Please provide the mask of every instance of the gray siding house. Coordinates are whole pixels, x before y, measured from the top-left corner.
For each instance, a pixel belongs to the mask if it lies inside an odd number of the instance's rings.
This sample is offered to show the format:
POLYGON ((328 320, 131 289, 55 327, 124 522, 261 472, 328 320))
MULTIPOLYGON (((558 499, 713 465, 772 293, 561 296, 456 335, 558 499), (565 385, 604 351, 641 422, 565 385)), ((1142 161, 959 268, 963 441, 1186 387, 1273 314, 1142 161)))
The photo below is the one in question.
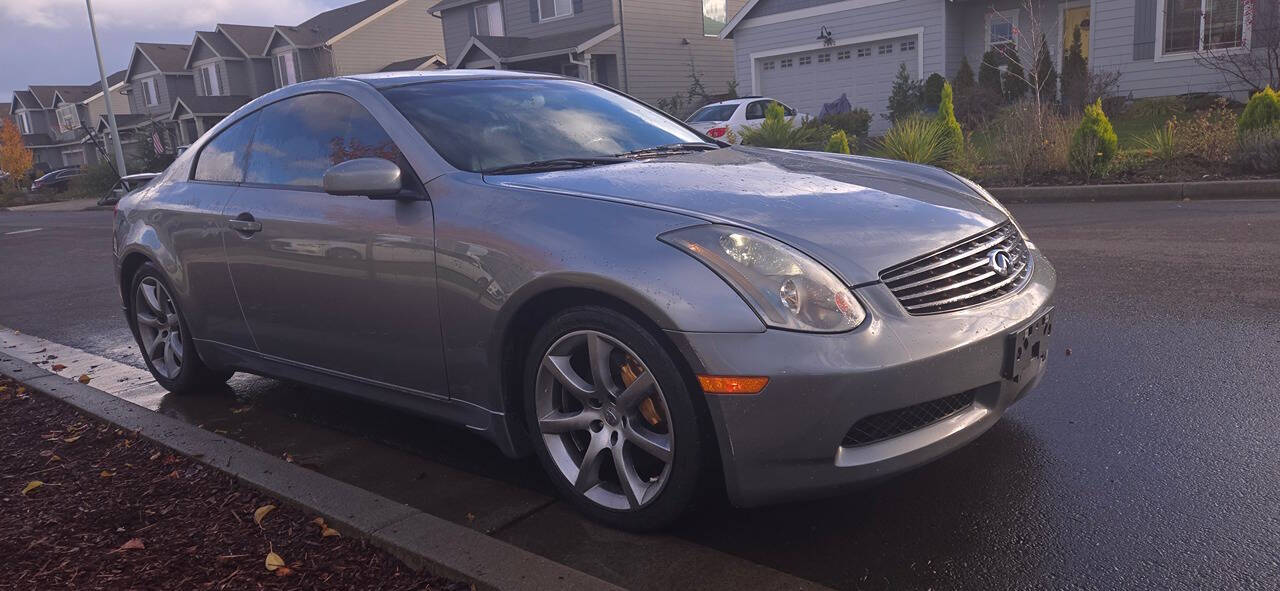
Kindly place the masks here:
POLYGON ((128 113, 127 100, 118 92, 123 88, 125 72, 121 71, 108 75, 109 94, 103 94, 101 84, 75 85, 36 85, 14 92, 14 100, 7 108, 23 136, 25 145, 32 150, 38 171, 96 163, 100 158, 100 146, 91 132, 100 115, 105 112, 107 100, 111 100, 113 108, 120 113, 128 113))
POLYGON ((718 36, 730 14, 742 7, 747 0, 443 0, 430 9, 443 20, 447 62, 454 68, 489 68, 539 71, 568 75, 606 84, 652 102, 686 91, 691 83, 691 67, 711 94, 724 92, 733 76, 732 45, 718 36))
POLYGON ((145 116, 133 121, 129 127, 121 126, 122 143, 128 135, 158 136, 166 152, 182 144, 178 126, 171 116, 179 99, 189 99, 197 96, 192 71, 186 68, 187 58, 191 51, 191 46, 184 44, 139 43, 135 45, 125 77, 125 92, 129 98, 130 113, 145 116))
MULTIPOLYGON (((976 71, 991 43, 1008 43, 1015 30, 1030 31, 1033 17, 1018 0, 753 0, 735 14, 720 35, 735 42, 735 72, 744 90, 780 99, 802 112, 818 113, 822 105, 846 93, 853 104, 876 114, 885 112, 892 80, 901 63, 915 80, 937 72, 951 78, 965 57, 976 71)), ((1203 51, 1250 51, 1251 22, 1265 22, 1245 14, 1250 0, 1210 0, 1217 10, 1211 18, 1202 13, 1202 3, 1173 0, 1034 0, 1034 15, 1058 64, 1076 26, 1081 29, 1084 48, 1091 70, 1120 72, 1118 93, 1136 98, 1203 92, 1241 96, 1245 88, 1195 59, 1203 51)), ((1024 65, 1032 64, 1034 47, 1019 47, 1024 65)), ((880 117, 873 118, 872 132, 883 131, 888 124, 880 117)), ((1275 10, 1276 0, 1255 2, 1260 9, 1275 10)))

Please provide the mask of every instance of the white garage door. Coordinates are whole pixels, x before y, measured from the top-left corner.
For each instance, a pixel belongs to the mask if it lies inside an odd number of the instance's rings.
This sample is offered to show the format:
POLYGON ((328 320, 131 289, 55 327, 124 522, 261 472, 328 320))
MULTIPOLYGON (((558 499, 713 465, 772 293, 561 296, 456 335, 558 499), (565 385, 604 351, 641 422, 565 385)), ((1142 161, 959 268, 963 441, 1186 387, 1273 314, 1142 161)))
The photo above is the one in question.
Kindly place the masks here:
POLYGON ((917 36, 913 36, 860 44, 825 47, 821 49, 757 59, 758 91, 764 96, 778 99, 801 112, 816 116, 824 103, 836 100, 843 92, 854 106, 865 108, 874 115, 873 121, 881 119, 878 115, 886 111, 893 80, 900 64, 906 63, 909 76, 919 80, 917 36))

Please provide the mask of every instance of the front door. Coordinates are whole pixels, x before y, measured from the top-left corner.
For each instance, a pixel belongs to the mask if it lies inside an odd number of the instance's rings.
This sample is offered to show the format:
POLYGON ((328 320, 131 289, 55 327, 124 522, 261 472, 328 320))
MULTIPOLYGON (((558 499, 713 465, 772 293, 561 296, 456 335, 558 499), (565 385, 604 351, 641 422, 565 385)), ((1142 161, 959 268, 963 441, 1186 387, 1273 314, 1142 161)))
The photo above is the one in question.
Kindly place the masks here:
POLYGON ((250 149, 245 180, 222 212, 231 228, 226 234, 226 253, 236 292, 257 349, 269 357, 360 380, 421 393, 447 394, 436 304, 432 208, 427 200, 373 200, 365 197, 328 195, 321 190, 322 173, 333 164, 360 157, 383 157, 408 166, 379 123, 352 98, 332 93, 315 93, 288 99, 264 108, 250 149))
POLYGON ((1073 42, 1074 30, 1078 28, 1081 33, 1081 51, 1083 56, 1087 61, 1089 53, 1090 6, 1086 3, 1076 6, 1068 5, 1063 12, 1062 47, 1062 55, 1066 55, 1073 42))

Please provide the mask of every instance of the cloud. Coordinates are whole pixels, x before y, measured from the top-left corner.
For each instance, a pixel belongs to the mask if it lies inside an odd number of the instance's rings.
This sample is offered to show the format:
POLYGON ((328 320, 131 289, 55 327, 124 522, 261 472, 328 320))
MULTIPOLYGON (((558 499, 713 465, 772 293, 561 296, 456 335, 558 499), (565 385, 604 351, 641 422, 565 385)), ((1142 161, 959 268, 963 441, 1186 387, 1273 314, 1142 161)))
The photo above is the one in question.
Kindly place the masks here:
MULTIPOLYGON (((98 0, 93 3, 96 20, 100 29, 123 28, 138 30, 168 30, 176 28, 209 28, 220 22, 267 25, 276 24, 296 24, 340 2, 329 0, 98 0)), ((0 19, 14 25, 47 29, 61 29, 84 26, 87 20, 84 0, 0 0, 0 19)))

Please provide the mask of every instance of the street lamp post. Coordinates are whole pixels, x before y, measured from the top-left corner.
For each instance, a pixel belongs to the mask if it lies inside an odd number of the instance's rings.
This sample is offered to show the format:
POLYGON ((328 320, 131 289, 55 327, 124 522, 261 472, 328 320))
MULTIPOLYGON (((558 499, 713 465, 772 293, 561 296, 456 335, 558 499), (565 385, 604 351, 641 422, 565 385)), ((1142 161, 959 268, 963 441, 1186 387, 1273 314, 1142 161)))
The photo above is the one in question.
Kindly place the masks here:
POLYGON ((127 172, 118 128, 111 101, 110 89, 102 59, 94 18, 91 0, 85 0, 88 13, 89 23, 99 70, 109 126, 111 131, 117 170, 120 177, 126 176, 127 172))

